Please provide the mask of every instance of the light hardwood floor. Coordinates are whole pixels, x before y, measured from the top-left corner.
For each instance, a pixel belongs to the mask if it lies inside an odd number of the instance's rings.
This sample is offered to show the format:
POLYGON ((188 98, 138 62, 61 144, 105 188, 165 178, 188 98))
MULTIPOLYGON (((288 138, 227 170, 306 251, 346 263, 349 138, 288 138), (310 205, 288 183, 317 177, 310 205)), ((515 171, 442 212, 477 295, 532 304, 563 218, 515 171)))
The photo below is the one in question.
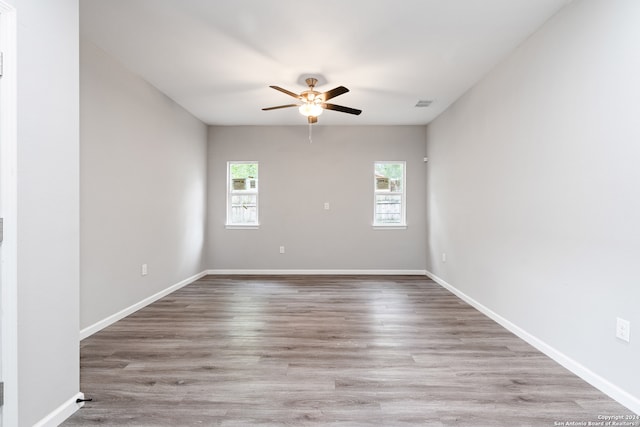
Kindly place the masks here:
POLYGON ((107 425, 166 426, 308 426, 554 426, 554 422, 596 422, 599 415, 619 415, 632 413, 425 277, 421 276, 207 276, 89 337, 81 342, 81 391, 93 399, 62 425, 67 426, 107 425))

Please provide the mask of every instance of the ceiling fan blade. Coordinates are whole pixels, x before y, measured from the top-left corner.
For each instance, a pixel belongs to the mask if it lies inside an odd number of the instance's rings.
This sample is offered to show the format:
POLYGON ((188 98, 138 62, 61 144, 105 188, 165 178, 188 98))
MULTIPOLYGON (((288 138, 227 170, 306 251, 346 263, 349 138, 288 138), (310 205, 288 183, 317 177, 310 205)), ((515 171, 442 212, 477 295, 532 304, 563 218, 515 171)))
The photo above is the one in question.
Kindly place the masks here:
POLYGON ((297 94, 282 88, 277 86, 273 86, 269 86, 274 89, 282 92, 295 98, 300 99, 300 95, 297 94))
POLYGON ((318 119, 317 116, 308 116, 308 123, 311 124, 317 123, 318 119))
POLYGON ((357 115, 361 114, 362 110, 342 106, 333 104, 326 103, 322 103, 321 106, 326 109, 331 110, 357 115))
POLYGON ((285 108, 294 107, 300 106, 297 104, 286 104, 288 105, 284 105, 276 106, 272 107, 262 108, 263 111, 267 111, 272 110, 285 108))
POLYGON ((350 92, 348 91, 350 90, 343 86, 340 86, 333 89, 323 93, 321 96, 322 96, 323 101, 326 101, 330 99, 338 96, 345 93, 350 92))

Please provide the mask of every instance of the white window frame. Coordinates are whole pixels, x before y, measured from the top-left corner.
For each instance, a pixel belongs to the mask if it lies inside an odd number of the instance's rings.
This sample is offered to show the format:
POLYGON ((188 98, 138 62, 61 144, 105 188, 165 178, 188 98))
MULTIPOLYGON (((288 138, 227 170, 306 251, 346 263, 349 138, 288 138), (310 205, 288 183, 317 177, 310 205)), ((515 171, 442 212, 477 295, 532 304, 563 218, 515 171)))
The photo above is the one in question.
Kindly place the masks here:
POLYGON ((407 183, 406 178, 406 161, 374 161, 373 166, 373 228, 382 230, 403 229, 407 229, 406 215, 407 207, 406 194, 407 183), (397 192, 391 193, 385 190, 378 190, 376 183, 376 164, 402 164, 402 179, 401 192, 397 192), (377 195, 386 194, 401 195, 401 222, 397 223, 380 223, 376 222, 377 195))
POLYGON ((225 228, 230 229, 259 229, 259 181, 260 169, 258 161, 227 161, 226 182, 226 213, 227 211, 225 228), (232 223, 232 195, 255 195, 256 199, 256 221, 253 223, 232 223), (256 179, 256 184, 255 189, 233 190, 231 174, 231 166, 234 164, 254 164, 258 165, 258 176, 256 179))

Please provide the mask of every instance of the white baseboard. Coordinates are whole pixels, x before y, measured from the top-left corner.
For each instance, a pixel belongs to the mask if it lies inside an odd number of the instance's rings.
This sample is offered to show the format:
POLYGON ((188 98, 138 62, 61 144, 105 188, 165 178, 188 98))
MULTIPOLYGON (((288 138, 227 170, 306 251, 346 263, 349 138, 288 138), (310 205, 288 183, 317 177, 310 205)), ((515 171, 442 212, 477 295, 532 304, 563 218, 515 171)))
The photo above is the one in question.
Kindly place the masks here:
POLYGON ((511 322, 480 303, 429 271, 425 274, 434 281, 470 305, 543 353, 570 371, 621 404, 637 414, 640 414, 640 398, 636 397, 600 376, 566 355, 511 322))
POLYGON ((80 341, 120 320, 146 306, 171 293, 203 277, 208 274, 206 270, 197 274, 171 286, 124 309, 108 317, 85 328, 80 331, 80 341))
POLYGON ((207 270, 206 274, 213 275, 416 275, 425 276, 426 270, 400 270, 368 269, 322 269, 320 270, 312 269, 227 269, 215 269, 211 270, 207 270))
POLYGON ((84 393, 77 393, 76 395, 69 399, 34 425, 34 427, 57 427, 79 409, 84 406, 84 402, 76 403, 76 399, 84 399, 84 393))

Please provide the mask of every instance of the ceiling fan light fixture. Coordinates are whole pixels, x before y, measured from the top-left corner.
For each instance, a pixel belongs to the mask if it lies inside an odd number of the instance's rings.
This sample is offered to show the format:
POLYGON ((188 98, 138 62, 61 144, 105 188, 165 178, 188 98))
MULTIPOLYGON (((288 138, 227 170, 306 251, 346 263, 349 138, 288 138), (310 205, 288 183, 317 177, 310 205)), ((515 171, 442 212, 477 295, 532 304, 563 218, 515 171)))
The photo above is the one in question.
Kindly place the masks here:
POLYGON ((299 111, 302 115, 307 116, 307 117, 312 116, 316 117, 322 114, 323 110, 323 109, 320 105, 313 103, 304 103, 299 107, 299 111))
POLYGON ((349 89, 343 86, 339 86, 323 93, 313 90, 318 80, 314 78, 308 78, 304 81, 308 84, 309 89, 298 94, 274 85, 270 86, 272 88, 288 95, 296 99, 297 103, 264 108, 261 110, 266 111, 294 107, 298 107, 300 113, 307 118, 310 125, 318 122, 318 116, 322 114, 325 109, 356 115, 361 114, 362 110, 338 105, 325 102, 342 94, 349 92, 349 89))

